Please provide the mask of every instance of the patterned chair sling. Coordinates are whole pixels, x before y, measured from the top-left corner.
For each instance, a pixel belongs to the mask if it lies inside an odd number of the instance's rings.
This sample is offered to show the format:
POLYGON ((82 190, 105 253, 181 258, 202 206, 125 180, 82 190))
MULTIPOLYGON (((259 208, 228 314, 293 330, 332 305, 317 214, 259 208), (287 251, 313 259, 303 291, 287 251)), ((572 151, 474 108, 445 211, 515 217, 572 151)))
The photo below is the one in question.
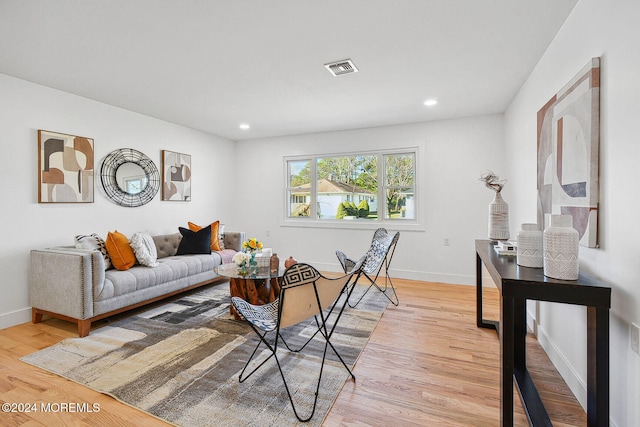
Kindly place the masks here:
POLYGON ((357 261, 352 260, 339 250, 336 251, 336 255, 345 273, 350 272, 357 263, 363 262, 362 268, 351 285, 355 286, 362 275, 369 281, 369 286, 359 297, 355 303, 348 302, 349 306, 353 308, 358 304, 371 288, 375 286, 393 304, 397 306, 399 302, 395 287, 389 274, 389 266, 391 262, 400 233, 397 232, 391 236, 385 228, 380 228, 375 231, 370 247, 365 254, 357 261), (384 268, 384 286, 378 286, 377 281, 383 268, 384 268))
MULTIPOLYGON (((255 306, 237 297, 232 297, 232 303, 237 311, 247 321, 259 338, 258 344, 249 358, 238 379, 242 383, 273 357, 276 363, 296 417, 303 422, 310 420, 315 412, 323 370, 328 348, 332 350, 355 381, 355 377, 330 340, 346 305, 349 295, 353 288, 349 286, 351 280, 360 270, 362 263, 355 265, 352 271, 339 278, 327 278, 310 265, 303 263, 299 263, 290 267, 285 271, 278 299, 266 305, 255 306), (318 376, 313 405, 308 416, 300 415, 289 388, 281 363, 286 356, 282 355, 281 343, 292 353, 302 352, 313 339, 324 341, 324 350, 318 376), (284 329, 301 323, 311 318, 315 320, 314 333, 302 344, 292 345, 286 341, 282 333, 284 329), (261 362, 253 361, 254 368, 246 374, 247 369, 258 353, 258 349, 263 343, 271 353, 261 362)), ((289 377, 294 373, 289 370, 289 377)), ((310 351, 315 346, 309 346, 310 351)))

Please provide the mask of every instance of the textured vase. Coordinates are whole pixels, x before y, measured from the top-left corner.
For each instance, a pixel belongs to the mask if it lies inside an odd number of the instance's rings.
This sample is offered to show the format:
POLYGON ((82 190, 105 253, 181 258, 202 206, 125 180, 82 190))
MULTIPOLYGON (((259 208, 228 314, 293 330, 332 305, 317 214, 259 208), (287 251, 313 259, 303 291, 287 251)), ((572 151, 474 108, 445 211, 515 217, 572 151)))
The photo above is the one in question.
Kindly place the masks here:
POLYGON ((523 223, 520 230, 517 235, 517 264, 522 266, 536 268, 543 268, 543 233, 536 223, 523 223))
POLYGON ((292 256, 290 256, 290 257, 286 259, 285 264, 285 268, 288 268, 293 265, 297 263, 297 260, 292 256))
POLYGON ((273 274, 277 274, 279 269, 279 265, 280 263, 278 255, 274 252, 270 258, 270 273, 273 274))
POLYGON ((489 238, 492 240, 507 240, 510 238, 509 223, 509 205, 502 199, 501 192, 496 191, 494 200, 489 205, 489 219, 488 223, 489 233, 489 238))
POLYGON ((579 269, 578 253, 579 245, 579 236, 577 230, 574 229, 572 223, 572 216, 568 215, 551 215, 550 220, 550 225, 545 229, 543 239, 543 253, 544 275, 553 278, 565 280, 577 280, 579 269))

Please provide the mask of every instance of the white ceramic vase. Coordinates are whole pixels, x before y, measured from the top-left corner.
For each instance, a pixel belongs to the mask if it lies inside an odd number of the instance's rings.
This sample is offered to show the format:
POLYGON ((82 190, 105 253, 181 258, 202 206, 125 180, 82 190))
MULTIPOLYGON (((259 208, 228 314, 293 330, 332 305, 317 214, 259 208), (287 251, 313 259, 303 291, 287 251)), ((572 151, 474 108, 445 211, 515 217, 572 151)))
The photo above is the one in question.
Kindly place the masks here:
POLYGON ((572 226, 573 219, 571 215, 551 215, 550 220, 550 225, 545 229, 543 237, 543 254, 544 275, 553 278, 565 280, 577 280, 579 269, 578 251, 579 247, 579 234, 572 226))
POLYGON ((517 235, 517 264, 522 266, 536 268, 543 268, 543 233, 537 224, 533 223, 523 223, 520 230, 517 235))
POLYGON ((489 220, 488 224, 489 232, 489 238, 492 240, 507 240, 510 238, 509 223, 509 206, 503 199, 500 191, 496 191, 494 200, 489 205, 489 220))

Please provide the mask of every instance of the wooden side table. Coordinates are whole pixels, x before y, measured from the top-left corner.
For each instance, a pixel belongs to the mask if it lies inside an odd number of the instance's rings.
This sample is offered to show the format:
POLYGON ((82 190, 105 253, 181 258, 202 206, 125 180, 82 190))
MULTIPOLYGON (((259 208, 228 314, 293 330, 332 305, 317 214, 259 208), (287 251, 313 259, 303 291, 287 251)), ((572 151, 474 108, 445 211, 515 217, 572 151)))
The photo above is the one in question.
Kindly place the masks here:
MULTIPOLYGON (((280 285, 285 269, 280 267, 277 273, 271 274, 268 270, 260 271, 255 275, 239 275, 236 264, 223 264, 215 268, 216 273, 229 278, 230 288, 230 295, 233 297, 238 297, 254 305, 263 305, 274 301, 279 297, 280 285)), ((230 305, 230 312, 238 321, 244 319, 237 313, 232 305, 230 305)))

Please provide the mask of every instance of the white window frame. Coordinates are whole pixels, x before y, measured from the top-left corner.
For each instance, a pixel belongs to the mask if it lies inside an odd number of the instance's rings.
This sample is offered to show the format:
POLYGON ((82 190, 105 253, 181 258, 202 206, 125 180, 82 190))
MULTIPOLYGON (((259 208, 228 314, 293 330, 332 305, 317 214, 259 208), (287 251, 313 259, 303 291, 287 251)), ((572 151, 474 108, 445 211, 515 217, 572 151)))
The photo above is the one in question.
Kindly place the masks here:
POLYGON ((314 154, 287 156, 283 157, 284 181, 284 200, 282 226, 320 228, 376 229, 382 227, 398 230, 425 230, 420 220, 419 163, 419 147, 406 147, 394 149, 314 154), (378 201, 378 220, 359 220, 321 219, 317 218, 317 162, 319 158, 337 157, 368 156, 374 155, 378 156, 378 192, 376 196, 378 201), (414 159, 414 218, 386 218, 386 188, 386 171, 385 156, 412 154, 414 159), (290 217, 290 189, 289 162, 310 161, 310 215, 303 217, 290 217))

